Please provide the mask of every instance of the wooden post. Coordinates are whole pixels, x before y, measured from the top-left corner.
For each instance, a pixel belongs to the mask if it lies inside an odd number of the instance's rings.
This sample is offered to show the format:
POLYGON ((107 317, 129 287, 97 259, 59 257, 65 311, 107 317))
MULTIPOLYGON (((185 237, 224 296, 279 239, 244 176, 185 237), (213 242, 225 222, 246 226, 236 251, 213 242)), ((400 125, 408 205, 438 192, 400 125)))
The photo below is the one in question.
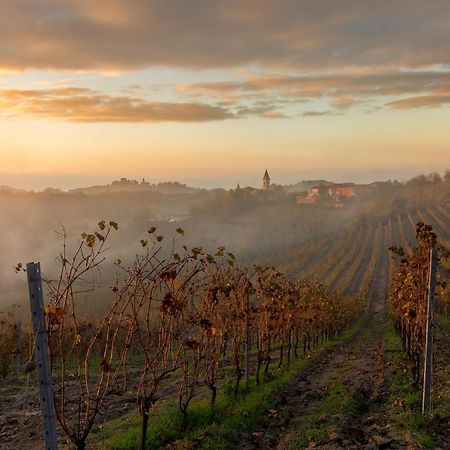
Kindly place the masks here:
POLYGON ((250 319, 249 317, 250 313, 250 309, 249 288, 247 285, 247 289, 246 296, 247 294, 246 303, 246 329, 245 352, 245 365, 246 387, 248 391, 250 384, 250 360, 249 362, 250 356, 250 319))
POLYGON ((434 305, 436 282, 436 275, 438 259, 437 249, 432 249, 430 253, 430 263, 429 270, 428 291, 427 308, 426 329, 425 350, 424 361, 423 377, 422 400, 422 413, 430 412, 431 408, 431 388, 432 366, 433 336, 434 305))
POLYGON ((21 352, 20 354, 21 347, 22 329, 22 325, 21 321, 18 321, 16 325, 16 341, 15 362, 15 381, 18 382, 19 380, 20 375, 21 357, 21 352))
POLYGON ((40 395, 40 400, 45 446, 45 450, 58 450, 52 381, 49 362, 48 338, 45 323, 41 273, 40 268, 40 263, 29 263, 27 266, 27 272, 32 320, 33 330, 35 337, 36 347, 35 354, 40 395))

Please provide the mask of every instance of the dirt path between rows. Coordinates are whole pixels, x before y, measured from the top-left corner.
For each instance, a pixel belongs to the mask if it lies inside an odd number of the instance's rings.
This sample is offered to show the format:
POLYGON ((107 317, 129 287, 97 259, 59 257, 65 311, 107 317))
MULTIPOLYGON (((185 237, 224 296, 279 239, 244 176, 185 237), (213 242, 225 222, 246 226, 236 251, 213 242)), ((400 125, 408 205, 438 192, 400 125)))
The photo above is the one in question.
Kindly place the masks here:
MULTIPOLYGON (((297 449, 308 448, 333 449, 411 449, 420 448, 410 439, 398 435, 389 419, 387 408, 387 400, 389 396, 389 387, 386 379, 388 364, 385 352, 383 335, 386 319, 386 302, 387 276, 381 276, 372 285, 367 316, 362 327, 352 336, 340 345, 322 353, 281 390, 275 406, 268 412, 268 417, 261 427, 241 441, 239 450, 270 449, 297 449), (320 409, 330 394, 338 385, 343 387, 342 395, 331 397, 331 402, 335 401, 336 405, 331 404, 325 412, 320 409), (341 397, 352 407, 348 413, 342 412, 341 397), (314 432, 314 428, 329 431, 325 436, 314 432)), ((387 255, 379 260, 376 273, 387 274, 388 259, 387 255)))
POLYGON ((299 374, 284 388, 280 391, 276 406, 270 410, 270 416, 260 429, 255 431, 247 442, 238 447, 243 450, 258 449, 318 448, 327 449, 362 449, 403 449, 418 448, 397 435, 390 423, 385 403, 389 393, 385 377, 387 365, 382 338, 383 323, 378 317, 381 313, 374 313, 373 323, 364 327, 347 342, 320 355, 307 369, 304 373, 299 374), (321 401, 327 389, 337 383, 342 383, 346 389, 346 395, 352 399, 355 412, 343 418, 342 413, 331 410, 321 416, 323 422, 342 422, 341 426, 318 442, 310 441, 303 447, 296 438, 303 430, 302 422, 308 423, 308 415, 321 401), (289 430, 292 423, 293 429, 289 430))

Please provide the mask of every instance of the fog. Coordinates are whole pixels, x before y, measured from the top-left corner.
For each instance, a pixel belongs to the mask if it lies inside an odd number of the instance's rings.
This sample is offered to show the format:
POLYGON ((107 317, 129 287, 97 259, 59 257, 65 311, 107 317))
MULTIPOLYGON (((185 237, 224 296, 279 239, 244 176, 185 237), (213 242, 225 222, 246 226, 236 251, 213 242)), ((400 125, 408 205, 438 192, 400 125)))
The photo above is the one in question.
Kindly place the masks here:
POLYGON ((231 190, 217 189, 210 190, 192 189, 179 185, 168 185, 143 189, 91 189, 66 192, 51 190, 35 193, 2 188, 0 192, 0 230, 2 241, 0 256, 0 312, 10 310, 13 305, 27 305, 26 275, 22 272, 15 274, 14 267, 20 262, 40 261, 45 275, 54 278, 58 265, 58 257, 62 248, 61 232, 64 226, 68 236, 69 246, 75 246, 83 232, 93 232, 100 220, 113 220, 120 225, 111 237, 106 254, 108 265, 118 258, 127 261, 141 250, 139 241, 147 236, 147 229, 154 225, 167 242, 175 236, 177 227, 184 228, 186 245, 190 247, 200 245, 213 252, 221 244, 234 253, 241 263, 271 263, 272 255, 279 255, 313 241, 348 230, 362 221, 376 221, 396 210, 439 202, 447 202, 450 198, 450 179, 427 177, 416 177, 407 183, 387 182, 368 187, 361 187, 354 198, 343 201, 339 208, 327 201, 320 200, 311 205, 297 204, 298 196, 316 184, 326 182, 321 180, 284 186, 272 186, 269 191, 243 187, 231 190))

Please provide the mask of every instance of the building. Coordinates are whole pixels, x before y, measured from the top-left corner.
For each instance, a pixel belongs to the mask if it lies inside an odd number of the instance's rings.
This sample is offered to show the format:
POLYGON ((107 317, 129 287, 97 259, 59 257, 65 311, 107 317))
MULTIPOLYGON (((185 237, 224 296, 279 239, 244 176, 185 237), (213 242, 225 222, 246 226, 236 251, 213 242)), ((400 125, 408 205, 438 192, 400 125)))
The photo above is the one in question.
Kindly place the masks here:
POLYGON ((123 177, 118 180, 115 180, 111 183, 110 188, 115 191, 141 191, 150 190, 151 186, 150 183, 143 178, 141 182, 133 179, 128 179, 123 177))
POLYGON ((356 196, 355 187, 354 183, 344 183, 340 184, 336 184, 328 188, 328 195, 335 200, 338 201, 343 198, 347 198, 354 197, 356 196))
POLYGON ((268 173, 267 168, 266 170, 263 177, 262 182, 262 188, 266 190, 269 189, 270 189, 271 184, 270 181, 270 177, 268 173))
POLYGON ((311 188, 307 194, 298 195, 296 199, 297 199, 297 204, 312 204, 316 202, 320 195, 320 187, 315 186, 311 188))
POLYGON ((357 196, 356 188, 364 185, 356 185, 353 183, 343 183, 339 184, 333 184, 326 186, 314 186, 305 194, 297 195, 297 204, 315 204, 319 198, 323 199, 328 205, 339 208, 343 206, 342 200, 352 198, 357 196))
POLYGON ((125 187, 134 186, 138 186, 138 184, 139 184, 137 180, 133 180, 123 177, 118 180, 114 180, 111 184, 111 186, 116 186, 114 187, 123 186, 121 187, 127 186, 125 187))

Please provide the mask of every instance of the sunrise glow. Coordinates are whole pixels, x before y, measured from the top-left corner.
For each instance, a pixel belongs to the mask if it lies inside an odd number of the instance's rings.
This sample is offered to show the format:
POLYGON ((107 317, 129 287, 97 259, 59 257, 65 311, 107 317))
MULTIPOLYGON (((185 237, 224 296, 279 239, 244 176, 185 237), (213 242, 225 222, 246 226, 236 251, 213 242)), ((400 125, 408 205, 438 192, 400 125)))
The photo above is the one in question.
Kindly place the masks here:
POLYGON ((450 134, 446 131, 450 122, 450 53, 448 35, 448 2, 408 2, 408 8, 401 2, 357 3, 270 1, 191 2, 190 9, 182 2, 95 1, 3 1, 0 10, 0 173, 1 183, 28 188, 40 188, 51 185, 63 188, 110 180, 118 176, 145 177, 157 181, 173 178, 199 186, 209 186, 216 181, 224 187, 256 181, 261 168, 270 166, 279 183, 324 176, 340 181, 352 178, 363 181, 396 177, 402 179, 423 171, 440 171, 450 156, 450 134))

